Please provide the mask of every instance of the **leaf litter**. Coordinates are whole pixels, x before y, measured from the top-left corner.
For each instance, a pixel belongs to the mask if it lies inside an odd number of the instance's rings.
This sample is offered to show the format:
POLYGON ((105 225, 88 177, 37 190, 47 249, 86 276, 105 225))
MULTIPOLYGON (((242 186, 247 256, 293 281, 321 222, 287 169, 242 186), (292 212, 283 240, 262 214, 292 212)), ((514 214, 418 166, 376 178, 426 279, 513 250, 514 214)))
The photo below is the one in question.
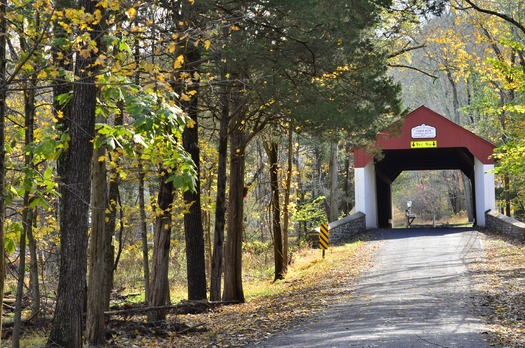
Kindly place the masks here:
MULTIPOLYGON (((278 332, 313 319, 315 314, 327 309, 331 305, 352 297, 352 285, 359 274, 370 267, 372 258, 381 241, 369 240, 352 247, 336 247, 329 250, 325 259, 321 259, 319 250, 311 250, 297 258, 298 262, 290 267, 290 271, 285 280, 274 283, 266 280, 266 287, 271 290, 268 294, 246 298, 246 303, 216 307, 204 313, 169 316, 162 335, 156 335, 154 330, 142 332, 136 328, 136 334, 130 336, 128 330, 123 331, 113 330, 113 337, 108 343, 107 347, 179 347, 183 348, 204 347, 222 348, 231 347, 240 347, 258 342, 278 332)), ((504 347, 525 347, 525 243, 514 238, 486 231, 480 234, 483 245, 483 256, 469 263, 470 271, 474 279, 472 297, 477 313, 488 330, 482 334, 488 334, 490 343, 504 347)))

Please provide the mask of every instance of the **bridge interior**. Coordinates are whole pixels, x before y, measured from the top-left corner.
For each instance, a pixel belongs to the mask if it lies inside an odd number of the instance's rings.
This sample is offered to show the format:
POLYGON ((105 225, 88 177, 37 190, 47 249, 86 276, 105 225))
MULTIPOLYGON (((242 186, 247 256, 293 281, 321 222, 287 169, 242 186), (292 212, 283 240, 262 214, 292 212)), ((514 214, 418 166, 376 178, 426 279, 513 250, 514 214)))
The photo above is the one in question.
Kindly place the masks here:
MULTIPOLYGON (((474 170, 474 156, 466 147, 458 147, 456 148, 436 148, 414 149, 388 150, 383 150, 383 158, 375 160, 378 219, 378 227, 383 227, 387 228, 391 227, 392 215, 392 206, 391 185, 402 172, 408 170, 452 170, 459 169, 469 178, 472 184, 474 194, 475 181, 474 170)), ((474 216, 476 216, 475 197, 471 197, 474 210, 474 216)))

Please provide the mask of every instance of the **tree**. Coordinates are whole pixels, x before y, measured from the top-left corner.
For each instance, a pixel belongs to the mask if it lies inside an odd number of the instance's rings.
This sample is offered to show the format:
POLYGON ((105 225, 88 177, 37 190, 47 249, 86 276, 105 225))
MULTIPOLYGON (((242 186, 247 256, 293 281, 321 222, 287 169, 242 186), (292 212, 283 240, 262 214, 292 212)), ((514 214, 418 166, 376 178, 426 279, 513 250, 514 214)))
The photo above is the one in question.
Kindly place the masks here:
MULTIPOLYGON (((46 346, 57 346, 80 347, 82 343, 83 322, 82 318, 86 281, 86 272, 88 233, 88 223, 90 196, 91 172, 91 161, 93 153, 92 142, 94 138, 95 114, 97 102, 97 88, 95 84, 95 79, 97 68, 94 64, 98 55, 94 51, 100 39, 100 28, 94 25, 91 31, 84 32, 91 40, 79 48, 75 66, 75 75, 81 83, 75 83, 72 99, 71 125, 69 131, 70 140, 68 150, 66 176, 63 197, 63 214, 60 226, 60 267, 59 284, 53 324, 46 346)), ((88 14, 93 14, 96 9, 96 3, 88 0, 79 0, 79 6, 88 14)))
POLYGON ((268 142, 264 142, 264 146, 267 154, 270 173, 271 199, 270 203, 272 214, 272 231, 274 243, 274 282, 280 279, 284 279, 285 267, 286 259, 284 258, 283 247, 283 235, 281 223, 281 211, 278 174, 279 169, 278 160, 278 145, 273 139, 268 142))

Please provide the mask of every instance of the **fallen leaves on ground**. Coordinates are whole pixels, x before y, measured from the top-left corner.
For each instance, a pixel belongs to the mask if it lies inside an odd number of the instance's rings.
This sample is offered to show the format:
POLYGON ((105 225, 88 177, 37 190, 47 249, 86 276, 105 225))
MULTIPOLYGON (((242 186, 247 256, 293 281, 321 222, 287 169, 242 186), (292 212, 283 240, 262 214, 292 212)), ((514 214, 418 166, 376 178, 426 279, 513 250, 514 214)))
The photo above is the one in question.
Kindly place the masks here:
POLYGON ((360 272, 367 269, 378 245, 378 240, 364 243, 355 243, 351 245, 330 248, 322 260, 320 250, 306 250, 294 257, 296 261, 290 268, 285 280, 274 283, 265 281, 269 291, 266 295, 248 298, 245 303, 220 307, 206 313, 169 316, 167 323, 182 323, 189 329, 185 334, 167 333, 162 337, 143 334, 137 329, 136 335, 131 335, 115 330, 111 342, 107 346, 148 347, 238 347, 261 340, 277 332, 307 320, 320 311, 325 310, 329 305, 350 297, 352 293, 351 285, 360 272))
POLYGON ((489 325, 490 330, 499 344, 505 347, 525 347, 525 244, 517 239, 494 233, 485 233, 483 239, 484 248, 486 257, 483 267, 483 271, 479 274, 483 279, 477 282, 477 287, 479 304, 487 309, 483 313, 484 319, 489 325))

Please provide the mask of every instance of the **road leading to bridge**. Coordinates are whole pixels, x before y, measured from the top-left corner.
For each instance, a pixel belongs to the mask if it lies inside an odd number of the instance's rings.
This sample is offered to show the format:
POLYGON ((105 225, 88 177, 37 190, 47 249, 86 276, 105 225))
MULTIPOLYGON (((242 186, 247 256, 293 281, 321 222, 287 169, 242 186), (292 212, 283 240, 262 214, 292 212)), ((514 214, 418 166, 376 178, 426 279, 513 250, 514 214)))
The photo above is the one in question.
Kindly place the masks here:
POLYGON ((479 348, 491 346, 484 340, 483 325, 475 316, 472 301, 472 289, 466 264, 481 256, 479 235, 477 231, 456 229, 407 229, 402 230, 377 230, 377 238, 384 240, 376 256, 373 268, 361 276, 357 284, 353 284, 353 297, 346 302, 333 306, 316 317, 309 323, 275 336, 255 346, 259 347, 423 347, 466 347, 479 348))

